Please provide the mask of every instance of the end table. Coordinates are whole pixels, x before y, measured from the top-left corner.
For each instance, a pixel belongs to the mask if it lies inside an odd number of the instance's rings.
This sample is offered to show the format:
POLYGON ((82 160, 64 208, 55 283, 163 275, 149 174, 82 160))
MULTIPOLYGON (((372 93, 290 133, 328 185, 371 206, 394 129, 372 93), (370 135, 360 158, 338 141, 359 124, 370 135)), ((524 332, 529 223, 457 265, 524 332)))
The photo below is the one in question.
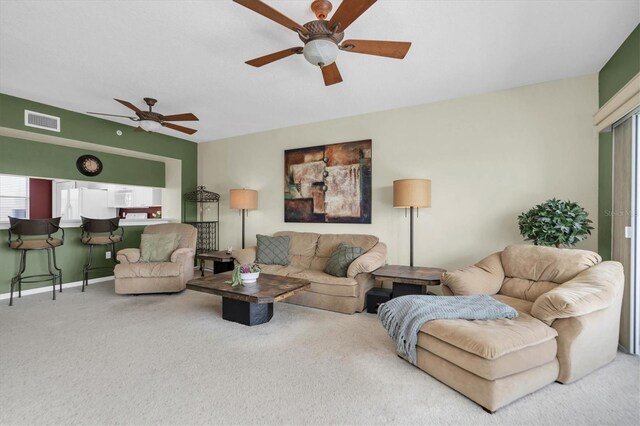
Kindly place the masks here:
POLYGON ((204 262, 208 260, 213 260, 213 273, 216 274, 223 272, 229 271, 234 269, 234 259, 233 254, 229 254, 225 251, 216 251, 212 252, 206 252, 198 254, 197 258, 200 262, 201 277, 204 277, 204 262))
POLYGON ((432 267, 413 267, 401 265, 386 265, 372 272, 372 274, 381 287, 386 282, 392 282, 393 286, 392 297, 396 297, 413 294, 423 294, 427 286, 435 286, 440 285, 441 274, 447 271, 445 269, 432 267))

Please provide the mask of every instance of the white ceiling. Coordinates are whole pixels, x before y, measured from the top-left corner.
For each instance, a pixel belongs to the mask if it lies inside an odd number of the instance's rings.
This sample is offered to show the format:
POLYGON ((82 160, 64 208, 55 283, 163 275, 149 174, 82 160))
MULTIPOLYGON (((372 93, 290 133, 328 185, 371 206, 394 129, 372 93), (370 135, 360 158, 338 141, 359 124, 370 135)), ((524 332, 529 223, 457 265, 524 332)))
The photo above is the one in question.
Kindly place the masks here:
MULTIPOLYGON (((337 62, 345 82, 325 88, 320 71, 296 55, 258 69, 244 64, 246 60, 302 44, 295 33, 229 0, 173 1, 52 1, 0 0, 0 92, 80 112, 93 111, 125 115, 130 112, 111 98, 126 99, 141 107, 145 96, 158 98, 157 111, 166 114, 193 112, 201 119, 192 126, 200 130, 192 137, 163 128, 163 133, 199 142, 335 118, 437 101, 597 72, 640 21, 640 0, 499 0, 379 1, 346 30, 346 38, 409 41, 414 43, 404 61, 340 52, 337 62)), ((301 24, 315 18, 309 8, 311 0, 264 1, 301 24)), ((131 126, 130 120, 113 119, 131 126)), ((335 10, 340 0, 333 1, 335 10)))

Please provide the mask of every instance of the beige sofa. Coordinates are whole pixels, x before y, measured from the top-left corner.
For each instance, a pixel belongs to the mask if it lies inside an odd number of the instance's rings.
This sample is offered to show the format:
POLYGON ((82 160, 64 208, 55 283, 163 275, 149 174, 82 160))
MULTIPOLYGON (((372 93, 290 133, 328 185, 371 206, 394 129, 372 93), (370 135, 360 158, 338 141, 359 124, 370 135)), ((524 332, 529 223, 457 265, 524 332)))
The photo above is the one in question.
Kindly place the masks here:
POLYGON ((442 282, 444 295, 487 294, 515 308, 519 314, 518 318, 486 321, 442 320, 428 322, 420 329, 416 346, 418 367, 492 412, 513 401, 553 382, 571 383, 613 360, 617 353, 619 323, 624 279, 622 264, 615 262, 602 262, 599 255, 589 251, 520 245, 516 245, 491 255, 473 266, 443 274, 442 282))
POLYGON ((194 259, 197 236, 197 229, 189 224, 170 223, 164 224, 150 225, 144 228, 143 234, 159 234, 176 233, 181 235, 178 247, 172 254, 169 262, 139 262, 140 256, 140 249, 134 248, 129 248, 118 251, 117 259, 120 263, 116 265, 114 270, 115 280, 115 291, 119 294, 135 294, 180 292, 186 288, 186 283, 194 277, 194 259))
MULTIPOLYGON (((374 280, 370 273, 385 264, 387 248, 376 236, 353 234, 329 234, 305 233, 284 231, 275 233, 274 236, 289 236, 289 264, 285 266, 279 265, 260 265, 263 273, 289 276, 306 279, 311 282, 310 288, 285 300, 285 302, 350 314, 361 311, 365 308, 366 294, 374 285, 374 280), (347 272, 347 277, 336 277, 322 272, 332 253, 340 242, 363 248, 364 253, 351 263, 347 272)), ((233 252, 237 263, 253 263, 256 258, 256 246, 233 252)))

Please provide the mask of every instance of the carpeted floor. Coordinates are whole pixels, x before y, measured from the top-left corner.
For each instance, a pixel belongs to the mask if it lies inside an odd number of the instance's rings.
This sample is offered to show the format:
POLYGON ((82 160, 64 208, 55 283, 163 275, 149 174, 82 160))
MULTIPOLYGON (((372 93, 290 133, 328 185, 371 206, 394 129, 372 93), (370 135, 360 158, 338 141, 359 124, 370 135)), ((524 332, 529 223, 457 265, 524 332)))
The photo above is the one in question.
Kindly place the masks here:
POLYGON ((222 320, 220 297, 188 291, 176 295, 120 296, 113 293, 113 282, 90 285, 84 294, 77 288, 66 289, 54 303, 48 293, 21 298, 10 308, 4 300, 0 306, 0 421, 4 424, 238 424, 550 424, 640 424, 640 358, 620 353, 614 362, 572 385, 553 384, 490 415, 480 407, 396 356, 393 345, 374 314, 345 315, 287 304, 276 304, 272 322, 251 328, 222 320))

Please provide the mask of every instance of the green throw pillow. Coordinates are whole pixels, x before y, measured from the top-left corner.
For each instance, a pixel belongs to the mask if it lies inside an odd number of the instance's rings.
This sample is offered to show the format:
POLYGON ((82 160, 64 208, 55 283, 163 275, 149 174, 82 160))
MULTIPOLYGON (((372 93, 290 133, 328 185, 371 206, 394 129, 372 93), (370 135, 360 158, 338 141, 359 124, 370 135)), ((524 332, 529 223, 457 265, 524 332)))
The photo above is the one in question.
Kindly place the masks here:
POLYGON ((272 237, 263 235, 256 235, 257 241, 256 263, 265 264, 288 265, 289 237, 283 236, 272 237))
POLYGON ((140 262, 166 262, 170 260, 170 256, 178 247, 180 239, 180 235, 175 233, 170 233, 166 234, 142 234, 140 248, 141 251, 140 262))
POLYGON ((348 268, 352 261, 359 257, 363 252, 362 248, 350 246, 344 243, 340 243, 331 255, 324 269, 325 273, 338 277, 346 277, 348 268))

